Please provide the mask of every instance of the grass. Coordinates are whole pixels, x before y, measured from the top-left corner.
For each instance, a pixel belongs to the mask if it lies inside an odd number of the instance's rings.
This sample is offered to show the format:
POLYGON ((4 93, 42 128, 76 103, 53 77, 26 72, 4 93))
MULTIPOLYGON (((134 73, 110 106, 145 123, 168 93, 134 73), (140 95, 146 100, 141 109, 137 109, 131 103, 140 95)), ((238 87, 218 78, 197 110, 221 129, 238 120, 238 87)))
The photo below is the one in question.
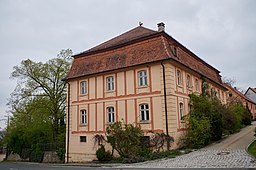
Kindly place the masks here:
POLYGON ((255 159, 256 157, 256 139, 253 143, 252 142, 248 148, 248 152, 253 156, 254 156, 255 159))

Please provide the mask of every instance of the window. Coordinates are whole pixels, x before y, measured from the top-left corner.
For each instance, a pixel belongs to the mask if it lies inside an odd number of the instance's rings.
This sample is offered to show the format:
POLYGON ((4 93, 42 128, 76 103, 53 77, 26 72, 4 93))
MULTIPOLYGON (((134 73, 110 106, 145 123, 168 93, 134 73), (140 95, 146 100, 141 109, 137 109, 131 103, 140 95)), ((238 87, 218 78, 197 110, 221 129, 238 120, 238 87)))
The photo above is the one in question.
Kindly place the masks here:
POLYGON ((82 81, 80 84, 80 89, 81 87, 80 92, 82 95, 83 95, 87 93, 87 85, 86 81, 82 81))
POLYGON ((80 123, 83 124, 87 124, 87 114, 86 110, 81 110, 80 113, 81 117, 80 118, 80 123))
POLYGON ((139 104, 140 112, 140 121, 145 121, 149 120, 149 108, 148 104, 141 104, 140 106, 139 104))
POLYGON ((230 97, 232 97, 232 92, 229 92, 228 95, 230 97))
POLYGON ((111 91, 114 90, 114 77, 112 76, 110 76, 106 78, 107 91, 111 91))
POLYGON ((86 142, 86 136, 80 136, 80 142, 86 142))
POLYGON ((177 56, 177 48, 174 46, 171 47, 172 51, 173 55, 174 53, 174 56, 177 56))
POLYGON ((140 146, 142 146, 149 147, 150 145, 150 137, 148 136, 141 136, 140 139, 140 146))
POLYGON ((183 119, 183 103, 179 103, 179 109, 180 115, 180 119, 183 119))
POLYGON ((181 85, 181 71, 179 70, 177 70, 177 84, 180 85, 181 85))
POLYGON ((195 79, 195 81, 196 91, 199 92, 199 83, 198 79, 195 79))
POLYGON ((139 71, 138 74, 139 86, 146 86, 147 84, 147 73, 144 69, 143 71, 139 71))
POLYGON ((187 75, 187 87, 190 88, 191 86, 191 80, 190 75, 187 75))
POLYGON ((114 107, 107 107, 107 118, 108 122, 107 120, 108 123, 113 123, 115 121, 114 116, 114 107))

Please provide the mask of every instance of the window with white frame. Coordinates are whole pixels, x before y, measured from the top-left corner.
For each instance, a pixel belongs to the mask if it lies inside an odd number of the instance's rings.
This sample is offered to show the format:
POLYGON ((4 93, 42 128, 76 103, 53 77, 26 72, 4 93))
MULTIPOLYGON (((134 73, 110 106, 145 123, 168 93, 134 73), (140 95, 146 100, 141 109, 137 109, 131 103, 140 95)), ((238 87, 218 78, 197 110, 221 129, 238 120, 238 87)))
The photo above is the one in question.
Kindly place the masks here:
POLYGON ((184 112, 183 103, 179 103, 179 108, 180 118, 182 121, 184 114, 184 112))
POLYGON ((149 119, 149 105, 147 104, 141 104, 139 105, 140 113, 140 121, 148 121, 149 119))
POLYGON ((191 79, 190 75, 187 75, 187 87, 190 88, 191 86, 191 79))
POLYGON ((80 93, 83 95, 87 94, 87 82, 86 81, 82 81, 80 84, 80 93))
POLYGON ((181 71, 179 70, 177 70, 177 84, 180 85, 181 85, 181 71))
POLYGON ((114 123, 115 122, 114 111, 114 107, 107 107, 107 122, 110 123, 114 123))
POLYGON ((106 78, 106 83, 107 89, 106 87, 107 91, 110 91, 114 90, 114 77, 112 76, 110 76, 106 78))
POLYGON ((138 82, 139 80, 138 84, 139 82, 139 86, 146 86, 147 84, 147 74, 146 70, 141 70, 143 71, 139 71, 138 74, 138 82))
POLYGON ((87 114, 86 110, 81 110, 80 113, 80 123, 84 125, 85 124, 87 124, 87 114))

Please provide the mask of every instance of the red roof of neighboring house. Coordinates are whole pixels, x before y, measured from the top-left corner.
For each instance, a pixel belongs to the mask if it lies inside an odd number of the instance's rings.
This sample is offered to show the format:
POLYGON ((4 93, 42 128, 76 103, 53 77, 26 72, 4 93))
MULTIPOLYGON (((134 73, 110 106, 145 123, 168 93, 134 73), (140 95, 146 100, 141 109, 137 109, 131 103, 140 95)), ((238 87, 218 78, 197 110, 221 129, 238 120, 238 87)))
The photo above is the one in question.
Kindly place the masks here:
POLYGON ((227 84, 224 84, 227 89, 228 87, 228 89, 233 91, 242 98, 256 105, 256 103, 247 97, 241 92, 235 88, 234 88, 231 86, 227 84))
POLYGON ((118 69, 123 68, 134 66, 142 64, 170 59, 174 60, 191 69, 222 86, 221 77, 220 79, 219 71, 198 57, 193 53, 181 44, 166 33, 164 31, 160 32, 151 30, 141 26, 139 26, 114 38, 88 50, 81 53, 73 56, 74 60, 71 68, 66 78, 66 79, 70 79, 94 74, 118 69), (176 46, 178 55, 174 55, 172 48, 172 46, 176 46))

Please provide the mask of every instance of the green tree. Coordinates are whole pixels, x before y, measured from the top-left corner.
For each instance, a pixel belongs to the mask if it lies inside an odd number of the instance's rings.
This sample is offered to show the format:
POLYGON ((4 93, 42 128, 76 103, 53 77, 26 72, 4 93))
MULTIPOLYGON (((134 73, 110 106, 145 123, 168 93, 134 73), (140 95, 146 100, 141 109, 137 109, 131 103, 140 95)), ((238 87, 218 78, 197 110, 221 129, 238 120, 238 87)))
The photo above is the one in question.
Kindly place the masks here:
POLYGON ((29 102, 33 101, 34 97, 41 97, 45 102, 41 101, 43 106, 47 113, 46 113, 53 123, 52 124, 52 136, 54 141, 56 141, 59 134, 65 131, 64 119, 65 113, 66 89, 65 82, 61 80, 64 79, 70 67, 71 63, 71 59, 72 51, 69 49, 60 52, 56 58, 50 60, 45 63, 39 62, 35 62, 29 59, 22 61, 20 65, 14 67, 14 70, 11 75, 11 78, 16 78, 18 83, 14 91, 11 95, 9 104, 13 113, 19 114, 20 110, 24 110, 24 106, 29 102))
MULTIPOLYGON (((58 143, 65 144, 65 124, 64 119, 65 115, 66 87, 65 82, 61 80, 65 77, 71 64, 71 57, 72 51, 68 49, 69 50, 62 50, 57 57, 44 63, 40 62, 35 62, 28 59, 21 62, 20 66, 15 66, 13 71, 11 77, 17 79, 17 85, 9 100, 10 111, 11 115, 10 124, 7 129, 5 140, 7 144, 9 152, 14 152, 20 154, 21 157, 25 158, 29 157, 31 161, 40 161, 42 157, 41 143, 58 143), (23 148, 29 148, 26 150, 23 148)), ((65 149, 64 144, 62 149, 65 149)))

